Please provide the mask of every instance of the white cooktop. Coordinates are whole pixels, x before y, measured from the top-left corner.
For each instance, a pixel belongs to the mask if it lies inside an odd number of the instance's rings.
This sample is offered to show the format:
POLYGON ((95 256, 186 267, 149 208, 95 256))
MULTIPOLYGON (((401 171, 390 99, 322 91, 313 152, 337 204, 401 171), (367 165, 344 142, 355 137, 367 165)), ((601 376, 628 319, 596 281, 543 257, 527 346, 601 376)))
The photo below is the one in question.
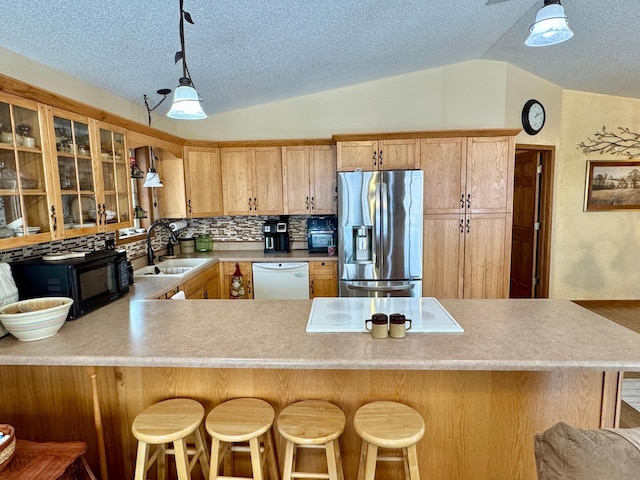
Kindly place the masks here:
POLYGON ((406 333, 445 332, 464 332, 464 330, 436 299, 431 297, 418 298, 412 297, 372 298, 314 298, 306 329, 307 332, 365 332, 365 320, 370 319, 373 313, 384 313, 388 315, 392 313, 402 313, 407 318, 412 320, 412 328, 406 333))

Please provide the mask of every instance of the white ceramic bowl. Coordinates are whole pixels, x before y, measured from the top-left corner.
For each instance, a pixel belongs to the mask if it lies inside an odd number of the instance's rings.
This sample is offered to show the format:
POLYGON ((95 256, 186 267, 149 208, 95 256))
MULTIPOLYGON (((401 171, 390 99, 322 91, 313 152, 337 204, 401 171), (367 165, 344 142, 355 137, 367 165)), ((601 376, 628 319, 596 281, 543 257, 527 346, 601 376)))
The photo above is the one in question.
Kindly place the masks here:
POLYGON ((73 302, 72 298, 62 297, 44 297, 19 301, 0 307, 0 321, 9 333, 22 341, 32 341, 44 339, 55 335, 63 325, 73 302))
POLYGON ((106 210, 106 220, 109 221, 110 221, 116 218, 116 216, 117 212, 112 210, 106 210))

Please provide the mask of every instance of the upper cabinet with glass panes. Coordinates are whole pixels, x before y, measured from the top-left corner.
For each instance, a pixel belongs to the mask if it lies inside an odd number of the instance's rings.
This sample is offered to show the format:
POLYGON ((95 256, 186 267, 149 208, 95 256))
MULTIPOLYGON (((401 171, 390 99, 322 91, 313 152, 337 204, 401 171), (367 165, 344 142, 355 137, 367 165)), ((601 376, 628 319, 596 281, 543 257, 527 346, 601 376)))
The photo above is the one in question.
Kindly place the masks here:
POLYGON ((132 225, 132 207, 130 173, 130 169, 128 151, 126 147, 124 130, 111 126, 99 124, 100 158, 102 181, 102 204, 98 206, 98 223, 111 228, 108 229, 121 228, 132 225))
POLYGON ((59 226, 54 205, 50 203, 49 190, 47 183, 48 173, 43 150, 45 135, 45 106, 22 98, 0 93, 0 248, 45 242, 50 240, 59 226))
POLYGON ((67 238, 126 227, 132 223, 131 204, 131 194, 124 130, 113 127, 106 128, 96 120, 50 107, 50 134, 55 140, 50 147, 52 158, 55 158, 56 196, 55 203, 63 215, 64 237, 67 238))
POLYGON ((91 134, 91 119, 78 115, 52 108, 48 108, 51 112, 50 120, 51 124, 50 133, 52 140, 50 147, 51 156, 54 160, 54 175, 57 179, 55 190, 58 194, 55 199, 58 209, 62 214, 64 230, 64 237, 72 237, 98 231, 98 212, 97 208, 100 200, 96 186, 99 182, 92 154, 94 141, 91 134))

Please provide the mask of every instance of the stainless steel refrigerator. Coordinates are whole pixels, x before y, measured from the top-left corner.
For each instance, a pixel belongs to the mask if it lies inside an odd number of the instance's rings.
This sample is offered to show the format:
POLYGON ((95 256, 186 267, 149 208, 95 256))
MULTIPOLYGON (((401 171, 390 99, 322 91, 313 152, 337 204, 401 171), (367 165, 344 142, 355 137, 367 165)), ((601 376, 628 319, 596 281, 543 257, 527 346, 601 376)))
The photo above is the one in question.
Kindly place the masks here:
POLYGON ((392 297, 397 296, 422 297, 423 175, 422 171, 411 171, 349 172, 338 172, 338 218, 339 296, 344 297, 392 297))

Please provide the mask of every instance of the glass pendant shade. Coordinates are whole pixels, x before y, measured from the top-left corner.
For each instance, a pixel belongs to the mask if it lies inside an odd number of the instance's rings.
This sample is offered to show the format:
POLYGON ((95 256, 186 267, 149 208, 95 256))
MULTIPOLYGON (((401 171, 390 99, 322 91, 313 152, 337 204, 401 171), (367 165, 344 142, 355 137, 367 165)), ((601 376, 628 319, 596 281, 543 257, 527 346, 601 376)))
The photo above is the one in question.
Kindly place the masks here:
POLYGON ((161 181, 159 175, 154 168, 151 168, 147 174, 146 177, 143 187, 148 187, 146 188, 155 187, 162 187, 164 186, 161 181))
POLYGON ((173 103, 170 110, 167 114, 168 117, 176 119, 194 119, 194 120, 207 118, 206 114, 202 109, 199 95, 192 85, 190 79, 180 78, 180 85, 175 90, 173 103))
POLYGON ((573 32, 568 28, 564 9, 558 0, 552 3, 547 0, 542 8, 538 11, 535 22, 530 29, 530 34, 525 43, 528 46, 536 47, 552 45, 563 42, 569 39, 573 36, 573 32))

